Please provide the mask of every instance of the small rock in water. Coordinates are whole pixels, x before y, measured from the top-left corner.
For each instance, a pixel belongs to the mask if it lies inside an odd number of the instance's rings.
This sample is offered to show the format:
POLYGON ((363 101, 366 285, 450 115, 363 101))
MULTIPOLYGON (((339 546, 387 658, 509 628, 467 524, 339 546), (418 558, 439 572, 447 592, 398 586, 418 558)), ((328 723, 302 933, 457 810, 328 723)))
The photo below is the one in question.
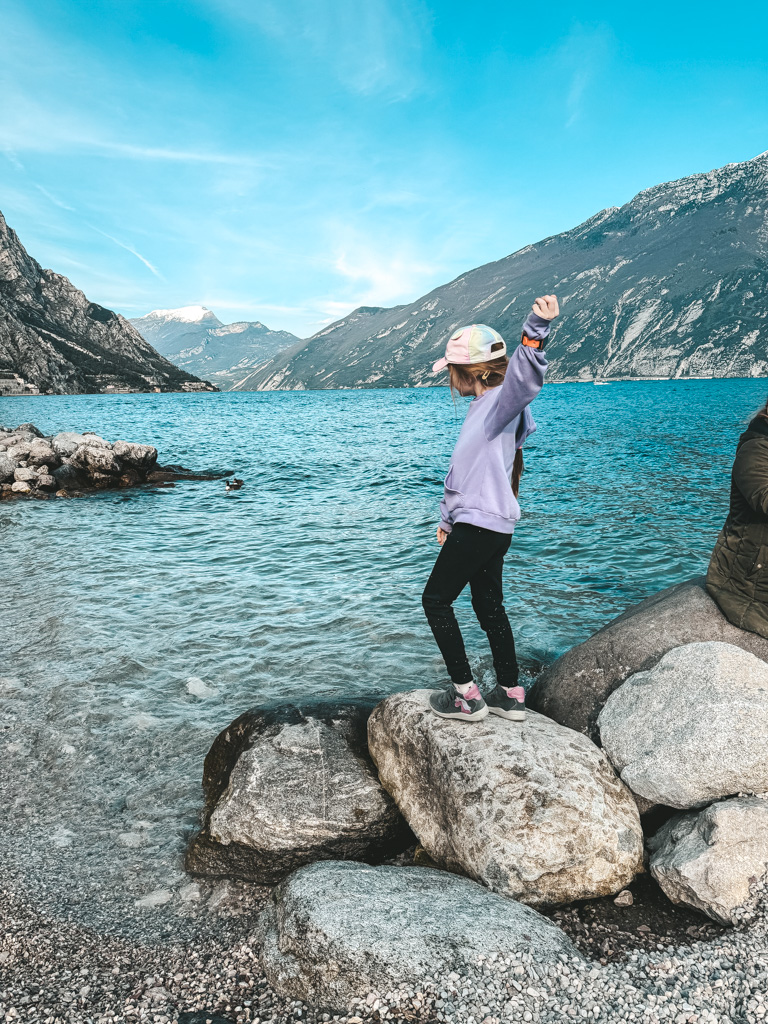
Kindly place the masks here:
POLYGON ((53 833, 51 837, 51 844, 57 847, 64 847, 72 845, 74 833, 68 829, 59 826, 53 833))
POLYGON ((622 907, 627 907, 633 905, 634 899, 631 890, 625 889, 618 894, 613 901, 615 905, 622 907))
POLYGON ((187 679, 186 688, 191 695, 201 698, 207 698, 215 695, 219 692, 207 684, 200 678, 192 676, 187 679))
POLYGON ((172 899, 173 893, 168 889, 158 889, 135 901, 135 906, 139 907, 154 908, 164 905, 172 899))
POLYGON ((161 724, 161 719, 148 713, 139 713, 132 718, 129 723, 138 728, 143 729, 156 727, 161 724))
POLYGON ((146 838, 139 833, 130 832, 126 833, 121 833, 118 837, 118 841, 121 846, 132 848, 136 848, 144 844, 145 839, 146 838))
POLYGON ((201 889, 198 883, 192 882, 182 887, 179 891, 179 895, 182 901, 187 902, 197 900, 201 898, 201 889))

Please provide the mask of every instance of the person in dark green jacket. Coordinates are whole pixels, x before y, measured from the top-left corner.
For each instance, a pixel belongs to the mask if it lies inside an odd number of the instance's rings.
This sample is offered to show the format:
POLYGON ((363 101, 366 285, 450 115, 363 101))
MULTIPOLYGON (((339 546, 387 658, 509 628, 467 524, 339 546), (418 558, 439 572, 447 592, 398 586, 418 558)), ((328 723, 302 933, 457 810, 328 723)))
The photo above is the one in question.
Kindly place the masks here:
POLYGON ((730 510, 711 557, 706 579, 707 590, 730 621, 740 628, 768 637, 768 404, 755 416, 739 439, 731 477, 730 510))

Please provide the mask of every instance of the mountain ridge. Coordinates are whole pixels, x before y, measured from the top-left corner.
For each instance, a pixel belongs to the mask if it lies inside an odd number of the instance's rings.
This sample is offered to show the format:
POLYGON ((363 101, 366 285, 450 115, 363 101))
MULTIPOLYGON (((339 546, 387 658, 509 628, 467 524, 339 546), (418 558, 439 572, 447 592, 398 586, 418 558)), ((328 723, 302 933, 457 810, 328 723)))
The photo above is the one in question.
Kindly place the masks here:
POLYGON ((181 370, 157 353, 123 317, 109 309, 91 301, 64 276, 43 267, 26 251, 19 238, 0 212, 0 393, 35 393, 64 394, 151 391, 216 390, 211 384, 181 370))
POLYGON ((192 373, 203 374, 223 390, 229 390, 277 354, 301 340, 288 332, 271 330, 259 321, 240 321, 225 325, 211 310, 203 306, 187 306, 176 309, 155 310, 139 318, 132 318, 130 322, 148 342, 173 363, 192 373))
POLYGON ((426 386, 445 382, 431 374, 431 363, 440 355, 449 333, 462 323, 487 321, 514 344, 533 297, 547 291, 560 296, 562 315, 552 326, 550 379, 555 381, 690 376, 762 376, 768 369, 768 151, 750 159, 645 188, 625 204, 600 210, 575 227, 524 246, 503 258, 465 272, 412 302, 389 308, 361 307, 276 357, 248 377, 239 387, 258 390, 351 387, 426 386))

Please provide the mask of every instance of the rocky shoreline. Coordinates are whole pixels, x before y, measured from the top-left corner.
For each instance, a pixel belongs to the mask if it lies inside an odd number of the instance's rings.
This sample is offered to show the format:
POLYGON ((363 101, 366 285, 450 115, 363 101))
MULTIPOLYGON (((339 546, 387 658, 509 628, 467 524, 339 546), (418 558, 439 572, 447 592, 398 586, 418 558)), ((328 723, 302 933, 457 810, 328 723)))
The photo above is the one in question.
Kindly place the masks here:
POLYGON ((188 846, 186 867, 199 880, 178 882, 199 907, 191 936, 169 899, 142 903, 146 917, 140 939, 96 934, 10 889, 0 906, 5 935, 0 948, 0 1008, 6 1020, 45 1024, 145 1021, 187 1024, 402 1021, 490 1024, 584 1020, 687 1024, 758 1024, 768 1017, 768 800, 768 659, 753 636, 724 635, 724 620, 698 580, 691 580, 633 608, 543 672, 531 696, 537 707, 565 688, 580 686, 580 702, 561 702, 578 727, 532 711, 523 725, 492 718, 470 725, 438 719, 428 711, 426 690, 391 694, 375 706, 324 704, 247 711, 219 734, 205 761, 203 826, 188 846), (698 609, 681 635, 680 608, 698 609), (675 713, 660 715, 657 698, 675 713))
POLYGON ((195 472, 178 465, 161 466, 157 464, 158 452, 154 446, 119 440, 112 443, 93 432, 80 433, 68 431, 46 436, 33 423, 26 423, 14 428, 0 427, 0 500, 68 498, 81 497, 90 492, 139 486, 172 487, 179 480, 215 479, 230 475, 231 471, 208 473, 195 472))

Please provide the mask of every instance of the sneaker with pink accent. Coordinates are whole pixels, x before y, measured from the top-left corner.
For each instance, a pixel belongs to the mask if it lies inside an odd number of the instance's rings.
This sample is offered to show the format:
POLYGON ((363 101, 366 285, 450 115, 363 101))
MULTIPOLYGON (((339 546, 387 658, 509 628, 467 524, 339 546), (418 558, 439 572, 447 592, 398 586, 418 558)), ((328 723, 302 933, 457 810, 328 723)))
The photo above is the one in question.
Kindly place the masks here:
POLYGON ((443 718, 457 719, 465 721, 477 721, 485 718, 488 714, 488 708, 476 684, 473 683, 469 690, 463 694, 459 693, 452 684, 440 691, 433 694, 430 698, 430 705, 433 712, 443 718))
POLYGON ((516 721, 525 721, 525 692, 522 686, 507 687, 497 684, 494 690, 487 696, 486 701, 488 709, 491 713, 506 719, 516 721))

